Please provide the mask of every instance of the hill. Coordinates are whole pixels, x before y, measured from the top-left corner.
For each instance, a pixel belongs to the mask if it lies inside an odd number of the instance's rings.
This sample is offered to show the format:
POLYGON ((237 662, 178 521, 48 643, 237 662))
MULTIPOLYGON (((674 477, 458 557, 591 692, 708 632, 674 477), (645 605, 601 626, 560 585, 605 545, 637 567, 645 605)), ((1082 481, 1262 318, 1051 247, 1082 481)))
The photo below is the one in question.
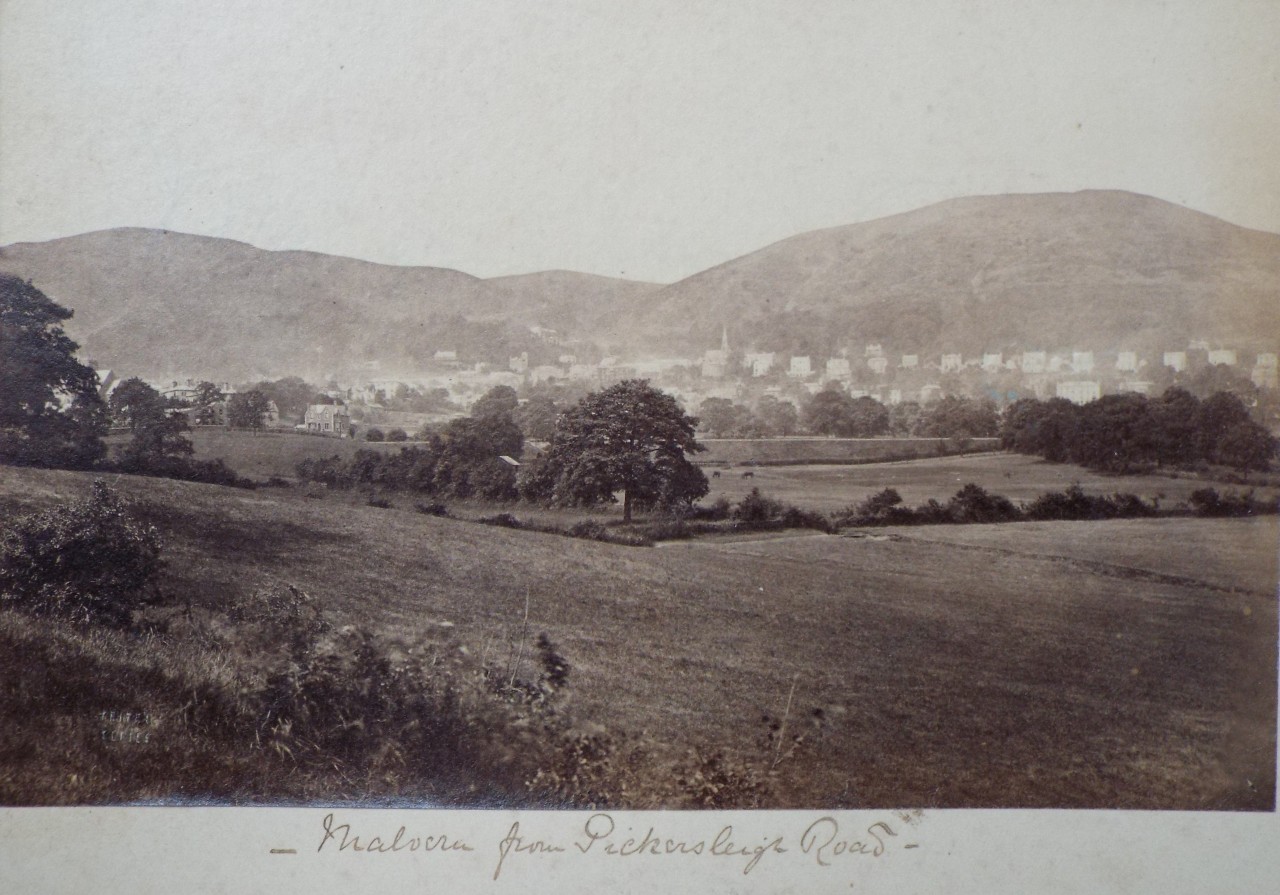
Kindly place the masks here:
POLYGON ((646 321, 645 334, 657 337, 667 319, 682 318, 691 341, 708 347, 718 341, 722 324, 738 346, 826 353, 845 343, 877 342, 922 354, 1085 347, 1097 350, 1182 348, 1191 337, 1239 347, 1273 346, 1280 329, 1280 235, 1253 231, 1150 197, 1119 191, 961 198, 885 219, 797 235, 665 288, 646 321))
POLYGON ((235 241, 152 230, 123 229, 0 248, 0 269, 31 279, 52 298, 77 311, 69 329, 99 364, 152 375, 181 372, 234 379, 260 375, 341 375, 376 360, 385 376, 416 370, 438 349, 455 349, 464 360, 504 361, 525 349, 534 363, 553 360, 561 348, 533 337, 528 327, 543 326, 581 342, 575 353, 696 354, 717 343, 725 326, 735 347, 823 354, 873 341, 909 353, 1087 349, 1159 351, 1199 339, 1247 350, 1274 350, 1280 327, 1280 235, 1246 229, 1154 198, 1119 191, 960 198, 884 219, 800 234, 664 287, 559 270, 484 280, 457 271, 426 267, 396 267, 307 252, 268 252, 235 241))
POLYGON ((536 345, 527 328, 532 324, 565 329, 577 318, 600 321, 618 317, 620 309, 656 286, 581 274, 551 272, 486 281, 454 270, 426 267, 396 267, 310 252, 266 251, 236 241, 163 231, 125 228, 0 248, 0 269, 30 279, 54 300, 76 311, 68 329, 98 364, 150 376, 182 372, 233 379, 292 374, 315 376, 348 372, 371 360, 388 373, 416 370, 437 350, 457 350, 464 359, 505 361, 509 355, 536 345))

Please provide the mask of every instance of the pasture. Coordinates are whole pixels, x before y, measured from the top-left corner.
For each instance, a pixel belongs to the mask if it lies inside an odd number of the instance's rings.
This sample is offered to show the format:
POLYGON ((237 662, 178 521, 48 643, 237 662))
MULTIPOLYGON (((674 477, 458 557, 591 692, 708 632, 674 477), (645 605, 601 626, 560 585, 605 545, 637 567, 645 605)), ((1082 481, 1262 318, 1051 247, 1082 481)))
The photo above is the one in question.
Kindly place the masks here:
MULTIPOLYGON (((298 496, 120 476, 112 480, 166 536, 166 589, 198 606, 217 608, 274 581, 309 591, 340 617, 414 639, 454 638, 475 655, 509 655, 528 605, 528 630, 548 633, 571 665, 569 692, 579 721, 648 740, 740 756, 774 781, 770 807, 1084 807, 1268 809, 1273 805, 1276 714, 1276 518, 1243 520, 1163 519, 878 530, 870 537, 816 536, 678 543, 661 549, 630 548, 298 496), (795 687, 788 728, 806 735, 800 749, 780 756, 761 744, 795 687)), ((84 755, 68 745, 23 752, 21 745, 60 730, 59 744, 74 743, 85 718, 51 696, 46 713, 7 727, 6 792, 31 772, 42 786, 83 771, 84 755)), ((88 491, 90 475, 0 467, 0 516, 35 509, 88 491)), ((125 754, 84 798, 107 801, 166 795, 130 790, 128 763, 125 754)), ((43 680, 30 669, 8 667, 0 704, 43 680)), ((171 793, 228 797, 216 781, 175 779, 171 793)), ((73 798, 55 787, 46 800, 73 798)))
MULTIPOLYGON (((1187 476, 1143 475, 1106 475, 1068 464, 1052 464, 1034 457, 1000 452, 859 465, 810 465, 723 469, 719 477, 712 477, 708 502, 723 497, 736 502, 755 487, 768 496, 807 509, 830 512, 846 508, 885 488, 895 488, 909 506, 933 499, 944 502, 965 484, 972 482, 1015 502, 1030 501, 1043 492, 1060 491, 1077 482, 1089 494, 1132 492, 1148 500, 1159 498, 1162 507, 1171 508, 1188 500, 1192 491, 1211 486, 1220 490, 1246 490, 1228 483, 1187 476)), ((1259 499, 1280 499, 1280 488, 1268 487, 1256 489, 1259 499)))

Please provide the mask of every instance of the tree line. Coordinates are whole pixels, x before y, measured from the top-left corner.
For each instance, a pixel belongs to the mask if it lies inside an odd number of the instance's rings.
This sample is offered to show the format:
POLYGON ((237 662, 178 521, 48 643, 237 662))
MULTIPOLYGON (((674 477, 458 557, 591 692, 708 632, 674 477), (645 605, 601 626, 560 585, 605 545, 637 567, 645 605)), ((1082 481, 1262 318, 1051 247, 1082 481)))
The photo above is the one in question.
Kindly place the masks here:
POLYGON ((903 402, 888 406, 869 396, 853 397, 842 389, 830 387, 816 393, 798 410, 792 402, 767 395, 751 406, 723 398, 707 398, 699 407, 700 431, 712 438, 747 438, 789 436, 799 434, 853 438, 868 438, 884 436, 955 438, 994 437, 999 433, 1000 417, 994 402, 963 397, 950 396, 925 407, 917 402, 903 402))
POLYGON ((1080 406, 1059 397, 1045 401, 1022 399, 1006 409, 1000 435, 1002 448, 1020 453, 1036 455, 1052 462, 1069 462, 1100 471, 1127 472, 1215 463, 1243 470, 1268 470, 1280 442, 1251 417, 1249 409, 1237 395, 1219 391, 1203 401, 1181 387, 1172 387, 1155 400, 1136 393, 1108 395, 1080 406))

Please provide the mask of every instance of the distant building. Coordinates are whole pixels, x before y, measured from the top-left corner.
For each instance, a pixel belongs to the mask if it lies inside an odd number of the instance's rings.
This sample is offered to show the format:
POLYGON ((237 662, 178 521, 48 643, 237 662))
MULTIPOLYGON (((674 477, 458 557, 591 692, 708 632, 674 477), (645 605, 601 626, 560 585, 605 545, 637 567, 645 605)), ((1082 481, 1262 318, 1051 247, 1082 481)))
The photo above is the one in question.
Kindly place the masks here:
POLYGON ((567 367, 577 363, 577 357, 572 354, 561 354, 558 358, 558 363, 563 366, 567 367))
POLYGON ((534 384, 552 381, 566 377, 564 368, 553 365, 540 365, 533 368, 529 372, 530 381, 534 384))
POLYGON ((881 357, 884 353, 883 349, 880 343, 870 343, 865 346, 864 355, 867 358, 881 357))
POLYGON ((1122 351, 1118 353, 1116 364, 1116 370, 1120 372, 1137 372, 1138 368, 1138 364, 1137 353, 1130 351, 1122 351))
POLYGON ((1003 366, 1003 355, 999 352, 993 353, 984 353, 982 359, 981 365, 984 371, 989 372, 995 372, 1000 370, 1003 366))
POLYGON ((433 354, 433 359, 439 363, 456 363, 458 359, 456 350, 438 350, 433 354))
POLYGON ((1237 351, 1229 349, 1218 349, 1208 351, 1208 363, 1212 365, 1237 366, 1237 351))
POLYGON ((1280 387, 1280 369, 1276 353, 1259 353, 1256 358, 1256 363, 1251 375, 1251 381, 1260 388, 1275 388, 1280 387))
POLYGON ((1101 395, 1100 384, 1096 381, 1079 381, 1065 381, 1057 383, 1056 390, 1057 397, 1066 399, 1076 404, 1084 404, 1098 399, 1101 395))
POLYGON ((1023 372, 1028 373, 1042 373, 1046 371, 1048 364, 1048 360, 1047 353, 1043 351, 1028 351, 1022 353, 1021 362, 1020 366, 1023 372))
POLYGON ((895 405, 902 403, 903 397, 901 389, 890 389, 888 395, 888 404, 895 405))
POLYGON ((1072 353, 1072 360, 1071 362, 1073 370, 1078 373, 1083 372, 1091 372, 1094 368, 1094 356, 1092 351, 1076 351, 1072 353))
POLYGON ((867 366, 877 375, 884 375, 887 369, 889 361, 887 357, 881 356, 872 356, 867 361, 867 366))
POLYGON ((1187 368, 1187 353, 1184 351, 1167 351, 1163 353, 1163 365, 1172 369, 1176 372, 1184 372, 1187 368))
POLYGON ((598 376, 598 368, 589 364, 574 364, 569 367, 568 372, 568 378, 577 381, 586 381, 595 380, 598 376))
POLYGON ((961 354, 943 354, 941 358, 941 370, 943 373, 960 371, 963 367, 963 359, 961 354))
POLYGON ((825 375, 828 380, 847 380, 851 378, 852 372, 849 360, 846 358, 830 358, 826 361, 825 368, 825 375))
POLYGON ((523 373, 528 370, 529 360, 527 352, 521 352, 520 354, 509 358, 509 370, 518 373, 523 373))
POLYGON ((305 412, 303 426, 308 431, 330 436, 347 437, 351 434, 350 417, 345 406, 334 404, 317 404, 308 406, 305 412))
POLYGON ((1118 388, 1120 392, 1130 392, 1146 396, 1150 395, 1154 386, 1153 382, 1145 380, 1128 380, 1120 383, 1118 388))
POLYGON ((904 369, 915 369, 919 367, 919 356, 914 354, 909 355, 902 355, 900 366, 904 369))
POLYGON ((927 384, 921 388, 919 396, 919 403, 926 404, 938 401, 943 397, 943 390, 941 386, 937 384, 927 384))
POLYGON ((812 373, 811 365, 809 356, 792 356, 790 359, 790 365, 788 371, 788 375, 794 377, 809 377, 812 373))
POLYGON ((772 369, 775 363, 775 355, 772 353, 750 353, 744 356, 744 365, 750 369, 752 377, 759 377, 767 375, 772 369))

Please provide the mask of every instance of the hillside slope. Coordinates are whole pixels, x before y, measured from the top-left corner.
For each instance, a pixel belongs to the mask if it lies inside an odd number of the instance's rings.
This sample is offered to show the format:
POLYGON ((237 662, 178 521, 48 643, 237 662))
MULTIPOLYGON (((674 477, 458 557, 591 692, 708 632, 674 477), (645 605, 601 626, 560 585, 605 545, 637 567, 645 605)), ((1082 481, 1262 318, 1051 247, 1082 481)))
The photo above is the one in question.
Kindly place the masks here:
POLYGON ((926 355, 937 352, 1087 347, 1095 350, 1182 347, 1190 337, 1243 347, 1274 343, 1280 330, 1280 235, 1253 231, 1153 198, 1124 192, 1071 193, 961 198, 885 219, 797 235, 665 288, 644 330, 656 336, 672 316, 684 317, 693 340, 712 345, 725 324, 737 345, 825 352, 844 342, 879 342, 926 355))
POLYGON ((396 267, 313 253, 265 251, 228 240, 151 230, 123 229, 0 248, 0 270, 30 278, 51 297, 77 312, 68 329, 99 364, 151 375, 182 373, 235 379, 258 375, 346 375, 376 360, 386 376, 415 371, 438 349, 454 349, 465 360, 504 363, 511 354, 529 349, 533 363, 554 360, 560 349, 534 340, 528 327, 541 326, 623 357, 680 352, 695 356, 718 343, 725 327, 735 348, 827 354, 873 341, 907 353, 1088 349, 1156 352, 1198 339, 1245 350, 1275 350, 1280 326, 1280 235, 1248 230, 1154 198, 1121 192, 988 196, 953 200, 884 219, 800 234, 664 287, 561 270, 484 280, 457 271, 426 267, 396 267))

